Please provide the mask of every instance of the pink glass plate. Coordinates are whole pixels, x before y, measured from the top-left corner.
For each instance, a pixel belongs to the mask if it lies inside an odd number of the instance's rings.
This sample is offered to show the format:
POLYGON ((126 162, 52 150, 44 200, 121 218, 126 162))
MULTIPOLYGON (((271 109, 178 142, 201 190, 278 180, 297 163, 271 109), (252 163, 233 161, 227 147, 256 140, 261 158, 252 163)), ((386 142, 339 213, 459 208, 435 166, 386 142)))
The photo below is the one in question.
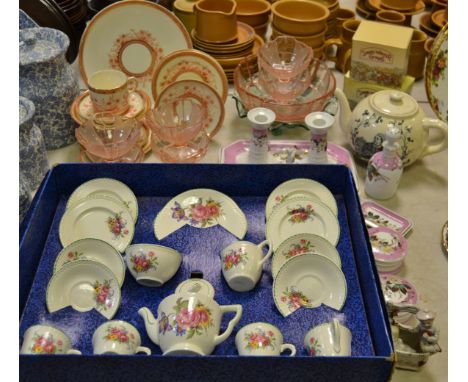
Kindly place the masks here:
POLYGON ((116 159, 111 161, 106 160, 93 155, 88 152, 83 148, 80 149, 80 162, 85 163, 139 163, 143 162, 144 158, 144 154, 143 150, 139 147, 134 147, 132 150, 122 157, 116 159))
MULTIPOLYGON (((288 156, 293 159, 293 163, 304 164, 308 164, 308 154, 310 147, 310 142, 306 140, 271 140, 269 143, 268 155, 265 164, 279 164, 287 162, 288 156)), ((248 155, 250 140, 246 139, 241 139, 230 144, 221 149, 220 158, 220 163, 233 164, 250 164, 248 155)), ((358 180, 357 173, 354 161, 348 150, 334 143, 328 142, 327 152, 329 164, 342 164, 350 168, 354 178, 357 189, 358 187, 358 180)))
POLYGON ((401 235, 406 236, 411 230, 413 226, 413 222, 407 218, 400 215, 373 201, 369 200, 362 202, 361 206, 367 228, 384 227, 388 227, 400 233, 401 235))
POLYGON ((309 68, 312 80, 311 84, 303 94, 295 99, 286 103, 281 103, 274 99, 264 91, 259 83, 257 57, 256 55, 251 55, 240 63, 234 71, 234 86, 242 102, 245 109, 249 110, 255 107, 265 107, 273 110, 276 114, 276 121, 285 122, 303 121, 306 115, 314 111, 322 111, 325 106, 334 93, 336 85, 336 80, 332 73, 325 63, 317 59, 312 59, 309 68))

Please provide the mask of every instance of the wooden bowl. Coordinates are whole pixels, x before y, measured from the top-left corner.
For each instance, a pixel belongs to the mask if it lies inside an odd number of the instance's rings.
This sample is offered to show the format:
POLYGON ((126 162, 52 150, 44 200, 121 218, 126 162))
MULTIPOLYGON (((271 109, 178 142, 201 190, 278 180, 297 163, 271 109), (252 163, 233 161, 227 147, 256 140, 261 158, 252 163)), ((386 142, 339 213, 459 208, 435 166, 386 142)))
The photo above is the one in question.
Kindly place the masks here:
POLYGON ((399 25, 404 25, 406 18, 403 14, 396 11, 390 10, 382 10, 376 13, 376 17, 377 21, 381 21, 387 23, 399 25))
MULTIPOLYGON (((326 38, 326 34, 327 30, 324 30, 318 34, 310 36, 292 36, 292 37, 314 49, 321 47, 324 43, 326 38)), ((284 36, 287 34, 285 34, 280 31, 279 31, 272 26, 272 31, 271 38, 272 40, 279 36, 284 36)))
POLYGON ((418 0, 381 0, 382 5, 386 8, 389 9, 399 11, 409 11, 413 10, 418 2, 418 0))
POLYGON ((268 19, 271 12, 271 7, 270 3, 265 0, 236 0, 237 4, 237 8, 236 12, 237 16, 237 20, 245 23, 251 26, 256 27, 264 24, 268 22, 268 19))
POLYGON ((292 0, 283 0, 274 3, 271 8, 273 16, 272 21, 272 25, 278 30, 286 34, 296 36, 308 36, 317 34, 323 31, 326 27, 326 21, 330 14, 330 12, 327 7, 321 4, 310 1, 292 0))

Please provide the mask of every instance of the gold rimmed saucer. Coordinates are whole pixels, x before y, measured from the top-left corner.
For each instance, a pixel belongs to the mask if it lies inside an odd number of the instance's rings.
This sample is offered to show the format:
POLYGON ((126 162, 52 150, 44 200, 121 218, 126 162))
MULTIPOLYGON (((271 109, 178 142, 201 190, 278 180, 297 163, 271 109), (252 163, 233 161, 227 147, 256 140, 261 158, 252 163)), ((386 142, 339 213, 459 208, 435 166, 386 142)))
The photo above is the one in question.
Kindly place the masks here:
MULTIPOLYGON (((128 98, 129 107, 124 116, 128 118, 141 118, 151 107, 151 99, 145 91, 139 89, 129 93, 128 98)), ((83 124, 91 118, 95 112, 90 96, 89 91, 87 90, 79 95, 72 104, 70 112, 73 119, 79 124, 83 124)))

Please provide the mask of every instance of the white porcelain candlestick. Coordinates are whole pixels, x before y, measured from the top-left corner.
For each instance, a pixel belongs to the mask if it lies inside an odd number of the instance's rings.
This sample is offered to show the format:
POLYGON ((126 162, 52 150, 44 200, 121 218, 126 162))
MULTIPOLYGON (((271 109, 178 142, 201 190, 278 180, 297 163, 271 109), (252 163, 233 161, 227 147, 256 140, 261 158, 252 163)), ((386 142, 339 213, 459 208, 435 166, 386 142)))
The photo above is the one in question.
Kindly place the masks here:
POLYGON ((332 127, 335 121, 333 116, 325 112, 312 112, 305 117, 305 122, 311 133, 310 143, 311 142, 309 157, 309 162, 312 163, 322 164, 328 162, 327 149, 327 135, 328 129, 332 127))
POLYGON ((276 120, 276 115, 272 110, 265 108, 259 107, 250 110, 247 115, 247 117, 251 124, 252 128, 252 133, 249 152, 249 161, 253 163, 267 163, 268 147, 268 127, 276 120))
POLYGON ((387 199, 392 197, 396 192, 403 170, 403 165, 401 160, 397 153, 401 134, 399 129, 392 124, 389 124, 383 144, 383 150, 374 154, 369 161, 367 171, 365 182, 365 192, 370 196, 376 199, 387 199))

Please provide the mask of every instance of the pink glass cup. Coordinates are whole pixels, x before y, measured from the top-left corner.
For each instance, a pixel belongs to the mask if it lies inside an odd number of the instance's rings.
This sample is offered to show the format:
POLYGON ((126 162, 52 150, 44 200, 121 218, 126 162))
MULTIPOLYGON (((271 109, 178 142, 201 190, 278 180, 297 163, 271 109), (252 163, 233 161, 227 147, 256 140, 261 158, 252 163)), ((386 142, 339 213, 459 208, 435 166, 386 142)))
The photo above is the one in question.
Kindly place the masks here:
POLYGON ((303 93, 310 84, 311 80, 311 74, 308 68, 313 56, 313 49, 293 37, 287 36, 279 36, 274 40, 269 42, 261 47, 258 52, 259 80, 260 84, 267 93, 274 99, 279 102, 287 102, 293 100, 303 93))
POLYGON ((107 161, 113 161, 122 157, 133 149, 136 145, 140 136, 140 124, 135 118, 125 118, 106 112, 96 113, 92 118, 78 128, 75 132, 77 139, 82 146, 84 146, 87 152, 92 155, 107 161))

